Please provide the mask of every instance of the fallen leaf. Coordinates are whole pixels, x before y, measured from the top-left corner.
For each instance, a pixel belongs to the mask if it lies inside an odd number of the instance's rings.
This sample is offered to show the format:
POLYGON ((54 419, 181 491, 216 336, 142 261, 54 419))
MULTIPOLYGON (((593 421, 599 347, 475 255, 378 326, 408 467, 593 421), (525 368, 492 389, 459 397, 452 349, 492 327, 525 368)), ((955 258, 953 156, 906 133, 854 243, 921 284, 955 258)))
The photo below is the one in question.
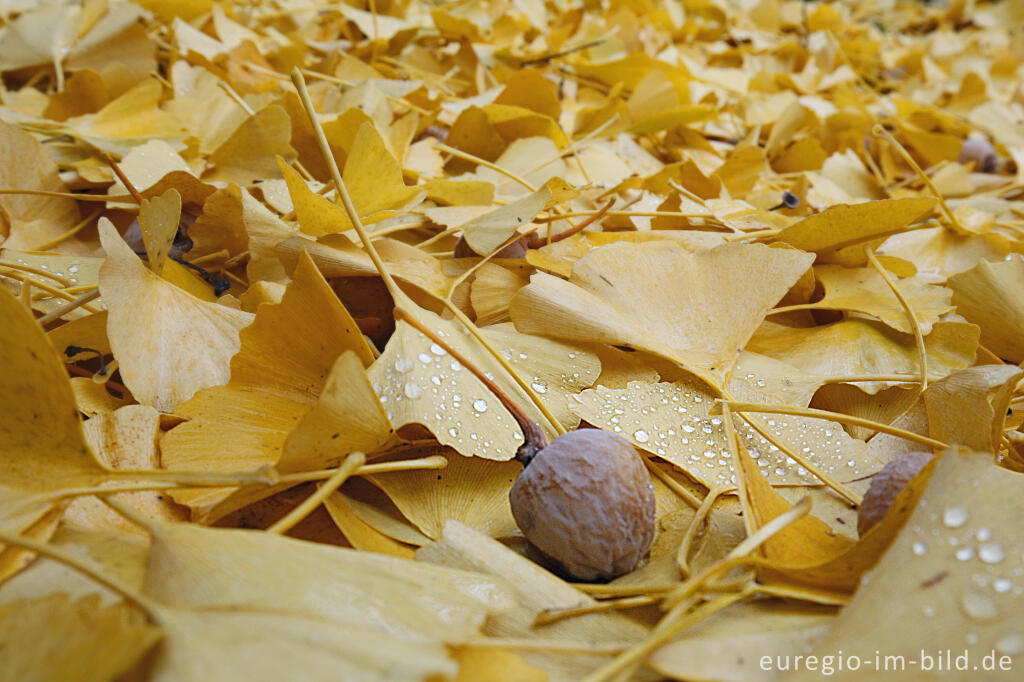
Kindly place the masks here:
POLYGON ((251 314, 198 299, 157 276, 145 267, 117 233, 112 224, 100 221, 101 240, 108 256, 100 274, 100 288, 108 308, 107 333, 124 382, 136 399, 161 411, 169 412, 203 388, 226 383, 229 377, 229 360, 239 349, 239 331, 253 322, 251 314))
POLYGON ((64 594, 56 594, 43 598, 10 602, 0 606, 0 645, 5 651, 2 680, 45 679, 70 679, 101 682, 126 674, 162 636, 160 628, 147 623, 125 603, 100 607, 99 598, 93 595, 73 602, 64 594))
POLYGON ((520 331, 576 340, 624 345, 656 353, 717 384, 730 371, 738 353, 767 312, 810 265, 809 255, 797 251, 752 245, 732 244, 693 254, 673 243, 656 242, 640 244, 616 243, 595 250, 575 263, 570 283, 542 273, 534 274, 530 285, 520 290, 512 304, 512 318, 520 331), (637 300, 649 301, 643 309, 636 306, 637 300))
POLYGON ((950 278, 949 283, 958 312, 981 328, 981 342, 993 352, 1011 362, 1018 363, 1024 361, 1024 346, 1021 341, 1024 330, 1024 312, 1017 294, 1024 283, 1024 260, 1018 255, 996 263, 981 259, 975 267, 950 278))
MULTIPOLYGON (((985 654, 1008 658, 1011 666, 1021 651, 1021 638, 1015 614, 1021 598, 1016 589, 1024 544, 1017 525, 1008 521, 1020 514, 1022 475, 997 467, 991 455, 953 449, 941 456, 918 504, 896 539, 847 607, 842 610, 827 635, 820 640, 812 653, 825 654, 842 649, 844 655, 872 661, 876 651, 885 656, 901 656, 925 666, 924 655, 931 656, 933 671, 919 669, 913 673, 914 679, 937 679, 948 674, 939 672, 935 662, 950 652, 951 657, 980 662, 985 654), (881 611, 888 617, 876 618, 881 611)), ((860 673, 837 669, 836 679, 860 679, 860 673)), ((817 674, 800 673, 792 679, 813 679, 817 674)))

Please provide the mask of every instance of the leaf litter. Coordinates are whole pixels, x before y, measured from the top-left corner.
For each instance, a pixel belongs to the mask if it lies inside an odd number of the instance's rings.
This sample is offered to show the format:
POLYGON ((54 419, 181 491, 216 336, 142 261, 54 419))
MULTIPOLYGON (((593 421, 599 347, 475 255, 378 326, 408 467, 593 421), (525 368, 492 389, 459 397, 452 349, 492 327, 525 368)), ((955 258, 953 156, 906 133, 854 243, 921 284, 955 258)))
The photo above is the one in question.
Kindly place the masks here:
POLYGON ((778 0, 588 4, 474 1, 449 5, 195 2, 7 3, 0 26, 0 408, 0 648, 0 678, 153 679, 456 679, 461 680, 764 679, 761 656, 910 655, 948 650, 1020 664, 1021 499, 1024 205, 1023 12, 1019 2, 805 3, 778 0), (532 440, 592 426, 623 435, 642 456, 654 486, 658 522, 647 560, 606 584, 571 582, 517 530, 508 496, 532 440), (879 504, 859 536, 856 506, 886 463, 911 451, 926 467, 879 504))

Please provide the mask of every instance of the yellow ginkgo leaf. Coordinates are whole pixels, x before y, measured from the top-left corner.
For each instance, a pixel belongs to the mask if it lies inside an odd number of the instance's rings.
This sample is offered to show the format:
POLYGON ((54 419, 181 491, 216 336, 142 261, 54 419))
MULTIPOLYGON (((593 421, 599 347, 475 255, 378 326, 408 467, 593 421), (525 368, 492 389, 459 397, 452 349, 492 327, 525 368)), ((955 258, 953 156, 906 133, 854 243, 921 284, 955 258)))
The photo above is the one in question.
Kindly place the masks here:
POLYGON ((352 229, 351 224, 342 208, 320 195, 312 191, 309 186, 296 171, 286 164, 283 159, 277 158, 279 169, 286 182, 300 230, 304 233, 315 237, 342 232, 352 229))
MULTIPOLYGON (((416 551, 418 560, 449 567, 475 571, 506 579, 514 591, 515 606, 512 610, 491 617, 485 625, 485 633, 491 636, 584 642, 598 649, 603 644, 625 646, 637 642, 646 635, 648 629, 636 621, 620 613, 592 613, 543 625, 534 625, 535 618, 543 611, 579 607, 597 604, 592 598, 499 542, 456 521, 449 521, 444 527, 441 539, 416 551)), ((573 653, 547 652, 542 650, 521 652, 524 661, 545 671, 551 680, 578 680, 607 661, 607 657, 583 652, 573 653)))
POLYGON ((935 200, 927 197, 882 200, 850 205, 837 205, 808 217, 786 228, 777 235, 778 239, 800 249, 817 252, 820 259, 831 262, 840 257, 843 264, 853 266, 866 264, 866 259, 862 247, 900 232, 909 224, 930 212, 936 204, 935 200), (857 249, 847 254, 842 250, 857 244, 857 249))
MULTIPOLYGON (((760 553, 765 561, 758 565, 759 580, 766 583, 804 586, 835 596, 839 600, 856 589, 864 573, 872 568, 912 512, 932 471, 931 463, 901 490, 882 520, 856 541, 834 532, 829 525, 812 515, 804 516, 772 536, 760 546, 760 553)), ((742 472, 741 498, 748 534, 752 534, 769 522, 790 509, 791 505, 774 490, 741 446, 737 455, 742 472)))
MULTIPOLYGON (((735 485, 737 481, 727 441, 723 415, 710 414, 717 395, 699 380, 691 379, 667 383, 630 382, 624 389, 595 388, 570 399, 570 404, 577 415, 589 423, 620 434, 636 446, 671 462, 696 480, 709 487, 735 485)), ((825 420, 772 415, 756 419, 774 437, 838 480, 848 481, 877 472, 885 464, 869 453, 863 442, 850 437, 839 424, 825 420)), ((780 363, 782 371, 771 372, 771 363, 751 358, 751 368, 745 368, 742 359, 728 386, 730 393, 756 402, 804 405, 810 398, 808 391, 786 390, 800 383, 800 373, 780 363)), ((741 420, 734 420, 739 437, 771 484, 811 484, 818 479, 741 420)))
MULTIPOLYGON (((510 460, 522 442, 523 435, 517 423, 490 391, 458 361, 406 322, 399 321, 386 349, 369 370, 370 379, 392 423, 397 428, 410 423, 421 424, 430 430, 441 444, 448 445, 464 455, 494 460, 510 460)), ((565 398, 591 385, 600 373, 598 356, 580 347, 519 333, 505 325, 493 325, 481 331, 533 389, 564 426, 573 427, 579 422, 566 405, 565 398)), ((556 435, 519 387, 498 364, 458 322, 446 320, 426 310, 411 311, 423 325, 432 330, 490 376, 532 418, 542 424, 550 438, 556 435)))
MULTIPOLYGON (((181 196, 183 203, 201 206, 208 196, 215 191, 215 187, 199 180, 183 157, 166 140, 152 139, 135 147, 123 157, 119 164, 120 169, 134 187, 147 197, 155 197, 172 188, 177 190, 181 196)), ((108 196, 123 196, 129 192, 120 179, 113 176, 114 184, 107 189, 108 196)), ((109 202, 109 205, 130 210, 135 208, 134 202, 130 200, 126 202, 109 202)))
MULTIPOLYGON (((871 393, 861 389, 859 384, 836 383, 823 386, 816 394, 814 400, 814 407, 837 412, 880 423, 891 424, 917 401, 920 393, 915 384, 898 385, 871 393)), ((876 432, 861 426, 844 425, 847 431, 856 438, 867 440, 872 438, 876 432)))
POLYGON ((124 382, 138 401, 162 411, 170 411, 202 388, 226 383, 230 376, 229 361, 239 348, 238 332, 252 321, 252 314, 200 300, 162 279, 146 268, 123 240, 109 221, 102 219, 100 223, 101 240, 108 257, 100 273, 100 288, 108 308, 108 336, 124 382))
MULTIPOLYGON (((49 545, 95 562, 109 575, 134 588, 141 587, 148 555, 149 539, 138 533, 127 534, 122 532, 77 530, 61 525, 47 541, 49 545)), ((121 595, 86 577, 61 563, 50 561, 34 561, 21 571, 0 584, 0 604, 25 599, 38 599, 61 593, 72 599, 96 595, 100 597, 101 606, 108 606, 121 602, 121 595)))
POLYGON ((400 165, 386 147, 380 134, 372 123, 365 123, 359 127, 345 163, 342 178, 351 195, 358 214, 362 216, 369 216, 385 209, 406 209, 421 201, 426 194, 419 188, 405 186, 400 165))
POLYGON ((138 222, 148 257, 149 268, 160 276, 178 230, 181 214, 182 197, 175 189, 170 189, 158 197, 145 200, 140 204, 138 222))
POLYGON ((245 120, 228 139, 209 155, 208 160, 215 168, 208 179, 249 185, 252 181, 280 177, 276 157, 282 157, 287 161, 295 160, 296 152, 289 144, 291 132, 291 123, 286 111, 278 105, 270 105, 257 112, 245 120))
MULTIPOLYGON (((0 273, 5 277, 0 281, 0 285, 15 294, 21 293, 22 285, 18 278, 28 275, 24 267, 34 268, 31 279, 51 288, 48 292, 33 284, 32 308, 45 314, 67 304, 74 296, 66 293, 62 297, 52 291, 61 288, 66 284, 73 286, 92 287, 97 285, 99 270, 103 263, 103 258, 80 256, 71 256, 58 253, 27 252, 4 247, 0 252, 0 273)), ((103 302, 98 300, 85 307, 71 310, 61 319, 72 320, 87 316, 95 310, 102 310, 103 302)))
MULTIPOLYGON (((276 253, 282 262, 290 266, 301 252, 306 251, 326 278, 356 276, 361 277, 374 276, 378 274, 373 262, 367 253, 342 234, 327 234, 315 242, 306 237, 297 235, 284 240, 276 246, 276 253)), ((444 298, 448 293, 454 278, 446 274, 439 260, 417 247, 385 237, 375 241, 375 245, 388 270, 395 278, 408 282, 438 298, 444 298)))
MULTIPOLYGON (((798 328, 767 322, 760 327, 747 346, 748 350, 775 358, 821 377, 843 377, 873 375, 915 374, 920 372, 917 350, 912 336, 896 332, 881 324, 865 319, 852 318, 823 326, 798 328), (835 349, 833 353, 822 353, 821 348, 835 349)), ((978 327, 967 323, 950 321, 936 322, 925 341, 930 379, 939 379, 955 370, 969 366, 974 360, 978 347, 978 327)), ((872 394, 888 385, 884 382, 860 382, 859 387, 872 394)))
POLYGON ((879 255, 895 256, 913 262, 920 275, 927 277, 936 282, 943 282, 955 275, 970 270, 983 261, 1001 261, 1012 253, 1021 253, 1024 249, 1021 244, 997 233, 965 236, 940 226, 934 228, 915 230, 890 237, 878 249, 879 255))
POLYGON ((825 634, 836 619, 834 608, 813 605, 791 604, 761 600, 753 603, 736 604, 687 630, 655 651, 647 661, 648 665, 662 674, 675 679, 714 679, 726 682, 743 682, 760 678, 763 673, 761 666, 762 656, 773 661, 802 654, 825 634))
POLYGON ((515 532, 516 524, 512 516, 509 501, 509 491, 522 466, 516 462, 497 462, 474 457, 464 457, 449 449, 446 458, 449 464, 441 470, 417 470, 377 474, 371 478, 391 499, 402 513, 426 535, 433 539, 440 538, 445 522, 453 519, 492 537, 501 537, 515 532))
MULTIPOLYGON (((32 316, 8 293, 0 290, 0 347, 4 348, 8 371, 0 373, 0 410, 6 417, 0 421, 0 529, 44 540, 54 532, 65 502, 61 490, 95 486, 107 478, 111 472, 98 462, 86 444, 74 396, 62 360, 32 316)), ((25 551, 15 547, 2 547, 0 551, 0 582, 26 564, 25 551)))
MULTIPOLYGON (((160 457, 157 444, 160 433, 160 414, 153 408, 141 405, 128 405, 111 413, 95 415, 83 424, 85 438, 98 460, 111 469, 147 470, 160 468, 160 457)), ((137 527, 112 510, 98 498, 90 496, 74 499, 64 511, 62 522, 65 526, 85 530, 116 530, 122 532, 139 532, 137 527)), ((176 505, 159 491, 141 491, 117 494, 112 497, 150 517, 170 521, 185 521, 187 516, 184 509, 176 505)))
POLYGON ((459 672, 454 682, 481 682, 485 680, 492 682, 546 682, 550 679, 544 670, 525 663, 519 655, 510 650, 493 647, 468 647, 456 650, 455 658, 459 666, 459 672))
POLYGON ((459 226, 466 241, 475 253, 486 255, 494 251, 512 237, 520 227, 527 225, 545 207, 552 196, 551 190, 546 186, 510 203, 473 218, 459 226))
MULTIPOLYGON (((176 407, 175 413, 189 420, 170 430, 161 441, 162 462, 168 469, 215 470, 256 468, 278 462, 287 437, 316 400, 338 356, 348 349, 354 351, 362 363, 367 364, 373 359, 357 326, 310 260, 303 255, 280 304, 262 306, 253 324, 240 335, 242 349, 231 359, 230 383, 200 391, 190 400, 176 407)), ((217 489, 174 492, 172 497, 200 514, 225 498, 230 492, 217 489)))
POLYGON ((339 491, 336 491, 324 501, 324 506, 331 518, 354 549, 372 552, 409 559, 413 558, 414 554, 413 548, 397 541, 386 535, 359 517, 352 506, 351 499, 339 491))
POLYGON ((528 284, 528 280, 514 271, 493 263, 485 263, 477 269, 472 284, 470 295, 471 304, 476 315, 476 324, 483 326, 509 321, 509 309, 513 297, 517 291, 528 284))
POLYGON ((371 453, 386 442, 394 431, 367 377, 364 360, 352 350, 346 350, 338 358, 332 367, 315 405, 306 413, 288 436, 276 468, 283 473, 333 468, 339 466, 346 455, 355 451, 371 453))
POLYGON ((36 599, 15 601, 0 606, 0 646, 4 651, 4 664, 0 668, 0 680, 7 682, 30 679, 47 680, 80 680, 84 682, 105 682, 127 673, 162 636, 160 628, 148 623, 126 604, 122 603, 101 607, 99 597, 94 595, 73 601, 64 593, 36 599))
POLYGON ((176 117, 158 108, 163 92, 163 85, 156 78, 146 78, 109 103, 98 112, 70 119, 64 123, 69 134, 83 139, 108 153, 121 157, 127 154, 132 148, 152 139, 169 140, 179 140, 185 136, 185 130, 176 117))
POLYGON ((228 258, 239 256, 249 248, 249 235, 247 229, 247 191, 234 184, 230 184, 226 188, 218 190, 205 199, 201 213, 188 229, 188 237, 194 242, 189 252, 189 259, 197 259, 211 254, 227 252, 228 258))
POLYGON ((442 679, 455 675, 456 668, 445 647, 436 641, 425 643, 402 640, 359 625, 287 612, 204 607, 200 609, 162 609, 158 621, 165 634, 161 654, 153 665, 151 680, 155 682, 231 682, 238 679, 288 679, 297 676, 310 682, 331 682, 341 679, 357 679, 379 682, 394 679, 442 679))
POLYGON ((949 286, 953 291, 953 300, 958 312, 981 327, 981 341, 989 349, 1006 360, 1016 363, 1024 361, 1024 306, 1021 302, 1020 293, 1024 284, 1024 258, 1016 254, 1005 261, 995 263, 980 259, 976 267, 949 278, 949 286))
MULTIPOLYGON (((7 249, 33 250, 66 232, 80 220, 79 210, 73 198, 11 194, 0 196, 0 209, 4 213, 0 224, 0 242, 7 249)), ((67 188, 59 176, 57 165, 37 140, 16 126, 0 121, 0 184, 3 188, 67 192, 67 188)), ((76 238, 60 243, 64 253, 85 254, 89 252, 88 247, 76 238)))
POLYGON ((74 398, 62 360, 41 329, 18 301, 5 292, 0 291, 0 347, 4 348, 7 371, 0 373, 0 412, 6 416, 0 423, 0 478, 3 486, 28 491, 42 491, 65 487, 94 485, 107 473, 86 445, 74 398))
POLYGON ((1010 401, 1024 372, 1019 367, 1012 365, 981 365, 957 371, 929 386, 922 396, 928 420, 929 436, 945 443, 962 445, 980 452, 996 453, 999 448, 1010 401))
MULTIPOLYGON (((898 331, 909 334, 913 332, 906 311, 877 270, 870 268, 848 268, 840 266, 823 265, 815 268, 815 274, 825 290, 825 298, 803 307, 855 311, 874 316, 898 331)), ((922 334, 929 334, 933 325, 941 316, 955 308, 949 303, 953 293, 948 289, 928 283, 916 276, 897 280, 896 284, 914 312, 922 334)))
MULTIPOLYGON (((935 679, 960 676, 964 679, 1008 679, 1024 648, 1018 617, 1024 601, 1018 588, 1024 566, 1024 537, 1016 521, 1024 511, 1024 476, 996 466, 991 454, 952 449, 940 457, 917 506, 884 556, 815 648, 812 654, 827 654, 842 649, 843 655, 872 660, 876 651, 933 668, 933 672, 914 670, 913 679, 935 679), (965 665, 979 665, 978 672, 937 673, 936 661, 941 657, 945 664, 947 652, 965 665), (992 662, 991 674, 982 674, 982 660, 987 655, 992 662)), ((837 670, 834 679, 853 680, 864 678, 861 672, 837 670)), ((789 676, 795 680, 820 679, 820 673, 802 673, 789 676)))
POLYGON ((308 542, 259 531, 205 528, 197 525, 156 523, 148 528, 154 536, 143 591, 170 606, 214 607, 288 612, 348 624, 411 642, 443 642, 455 644, 475 635, 488 616, 508 609, 512 603, 506 587, 492 577, 391 557, 308 542))
POLYGON ((661 241, 637 244, 619 243, 596 249, 575 263, 570 283, 540 272, 532 277, 531 284, 518 292, 511 309, 513 320, 520 331, 568 339, 623 345, 654 352, 719 385, 739 353, 768 311, 812 264, 811 254, 750 244, 729 244, 695 254, 676 244, 661 241))

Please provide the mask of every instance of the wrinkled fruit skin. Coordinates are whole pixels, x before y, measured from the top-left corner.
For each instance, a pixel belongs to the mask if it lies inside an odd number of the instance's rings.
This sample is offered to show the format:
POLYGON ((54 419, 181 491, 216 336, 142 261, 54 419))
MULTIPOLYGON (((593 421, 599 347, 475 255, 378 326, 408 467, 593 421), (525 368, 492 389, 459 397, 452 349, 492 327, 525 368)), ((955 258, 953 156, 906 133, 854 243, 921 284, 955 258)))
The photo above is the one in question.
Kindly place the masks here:
POLYGON ((540 451, 517 478, 510 492, 511 508, 517 524, 529 541, 574 577, 583 580, 610 579, 633 570, 645 554, 653 538, 655 527, 655 500, 654 489, 642 460, 628 441, 614 433, 593 429, 582 429, 561 435, 540 451))
POLYGON ((999 158, 993 146, 987 139, 975 138, 968 138, 964 142, 957 161, 962 164, 975 162, 975 172, 994 173, 998 169, 999 158))
POLYGON ((900 492, 912 478, 923 469, 932 458, 932 454, 925 452, 912 452, 899 455, 891 460, 873 479, 858 511, 858 535, 862 536, 882 519, 900 492))

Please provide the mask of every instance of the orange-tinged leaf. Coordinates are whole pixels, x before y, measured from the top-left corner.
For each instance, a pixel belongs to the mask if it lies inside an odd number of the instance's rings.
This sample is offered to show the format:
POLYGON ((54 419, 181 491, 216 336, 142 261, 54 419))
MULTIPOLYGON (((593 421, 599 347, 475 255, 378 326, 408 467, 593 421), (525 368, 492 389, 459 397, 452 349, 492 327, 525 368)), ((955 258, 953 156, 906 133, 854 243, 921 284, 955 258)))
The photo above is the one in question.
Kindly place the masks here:
MULTIPOLYGON (((912 512, 933 469, 933 463, 929 463, 899 494, 882 520, 856 542, 834 533, 829 526, 814 516, 805 516, 768 539, 760 549, 766 563, 757 567, 760 578, 768 582, 801 585, 840 595, 854 592, 865 572, 873 567, 912 512)), ((791 505, 775 492, 748 455, 740 448, 739 459, 743 472, 742 501, 750 533, 788 510, 791 505)))

